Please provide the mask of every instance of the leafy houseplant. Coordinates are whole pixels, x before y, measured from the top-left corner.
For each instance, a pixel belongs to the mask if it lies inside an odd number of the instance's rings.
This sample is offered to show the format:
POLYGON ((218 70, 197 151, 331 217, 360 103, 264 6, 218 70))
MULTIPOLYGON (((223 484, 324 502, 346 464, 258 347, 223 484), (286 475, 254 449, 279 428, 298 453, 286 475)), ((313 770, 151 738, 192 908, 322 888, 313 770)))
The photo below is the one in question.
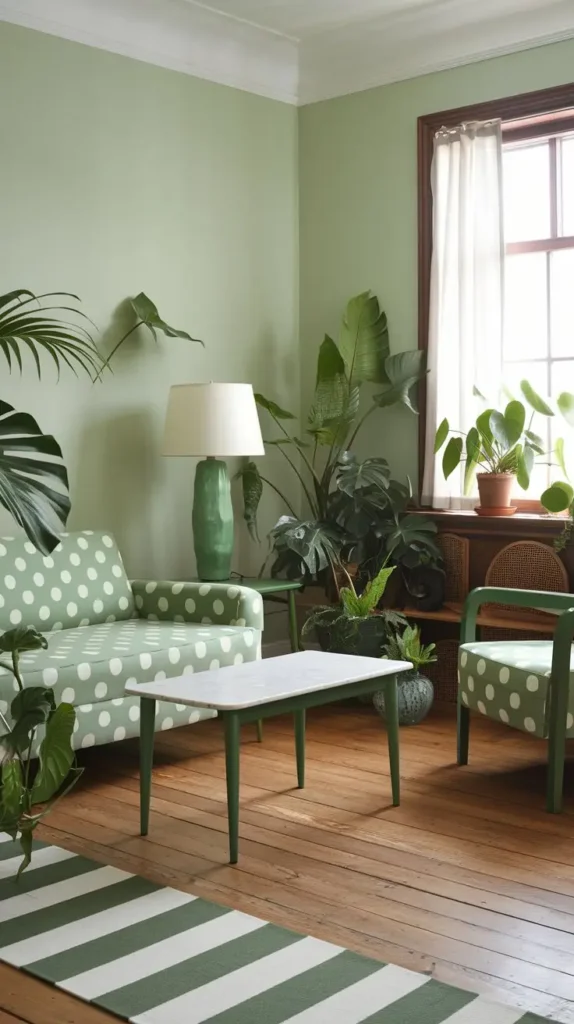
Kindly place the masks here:
POLYGON ((1 712, 0 723, 6 731, 0 738, 1 786, 0 831, 7 832, 14 840, 18 838, 24 855, 18 870, 18 877, 31 861, 33 831, 57 801, 71 789, 83 772, 78 768, 71 742, 75 721, 75 709, 71 704, 63 702, 56 706, 53 689, 46 687, 24 687, 19 667, 19 653, 48 647, 47 639, 31 627, 19 626, 4 633, 0 638, 0 652, 11 655, 11 665, 1 660, 0 665, 13 673, 19 690, 10 705, 11 726, 1 712), (35 751, 36 734, 39 727, 43 728, 45 734, 39 747, 37 767, 32 770, 32 758, 35 751))
POLYGON ((340 588, 338 605, 319 606, 312 610, 303 627, 301 636, 307 636, 314 628, 322 650, 376 657, 380 656, 383 643, 394 628, 407 622, 401 614, 387 609, 377 609, 395 566, 383 566, 375 577, 367 583, 362 593, 358 594, 350 577, 347 586, 340 588))
MULTIPOLYGON (((399 725, 417 724, 425 718, 432 706, 434 691, 431 681, 420 672, 421 668, 437 660, 435 653, 436 644, 422 645, 419 627, 407 625, 402 634, 392 635, 384 647, 384 657, 391 660, 411 662, 414 670, 398 675, 398 691, 399 725)), ((373 695, 373 703, 383 718, 385 714, 385 698, 384 691, 379 691, 373 695)))
POLYGON ((304 515, 299 515, 280 489, 260 472, 255 462, 248 462, 238 474, 243 480, 244 516, 252 536, 257 539, 257 512, 264 484, 272 488, 283 501, 289 514, 283 515, 269 533, 274 555, 273 574, 285 573, 290 577, 318 578, 326 571, 334 573, 338 563, 362 563, 368 555, 379 558, 389 553, 383 541, 394 532, 411 495, 410 487, 392 480, 387 460, 375 456, 360 461, 352 450, 359 431, 376 410, 399 403, 416 412, 410 391, 424 374, 424 356, 419 350, 390 355, 387 319, 375 296, 368 291, 349 300, 342 320, 338 343, 326 335, 318 354, 315 390, 302 438, 291 432, 286 425, 296 417, 260 393, 255 396, 260 408, 268 414, 280 435, 265 442, 281 453, 300 484, 305 506, 304 515), (359 399, 364 383, 380 385, 364 412, 360 412, 359 399), (379 537, 375 551, 367 549, 374 533, 379 537))
MULTIPOLYGON (((451 430, 447 419, 443 420, 437 430, 434 449, 436 454, 446 442, 442 463, 444 475, 447 479, 461 463, 465 463, 464 491, 468 494, 476 474, 481 506, 475 511, 485 515, 512 515, 517 509, 510 504, 511 491, 515 479, 524 491, 529 487, 536 456, 546 456, 543 439, 532 431, 532 421, 536 412, 546 417, 554 416, 553 410, 525 379, 520 384, 520 390, 531 412, 527 423, 527 409, 521 400, 510 400, 503 412, 490 408, 483 411, 466 435, 451 436, 447 443, 451 430)), ((558 399, 558 408, 574 406, 574 397, 564 393, 558 399)), ((557 450, 563 450, 563 439, 556 443, 557 450)))
POLYGON ((132 311, 136 318, 136 322, 129 328, 115 345, 110 353, 99 369, 98 374, 99 378, 109 365, 114 355, 127 338, 139 328, 145 326, 151 333, 155 341, 157 341, 157 330, 169 337, 176 337, 188 340, 204 346, 203 340, 193 338, 185 331, 173 328, 164 321, 160 316, 157 308, 145 293, 140 292, 137 296, 129 301, 132 311))

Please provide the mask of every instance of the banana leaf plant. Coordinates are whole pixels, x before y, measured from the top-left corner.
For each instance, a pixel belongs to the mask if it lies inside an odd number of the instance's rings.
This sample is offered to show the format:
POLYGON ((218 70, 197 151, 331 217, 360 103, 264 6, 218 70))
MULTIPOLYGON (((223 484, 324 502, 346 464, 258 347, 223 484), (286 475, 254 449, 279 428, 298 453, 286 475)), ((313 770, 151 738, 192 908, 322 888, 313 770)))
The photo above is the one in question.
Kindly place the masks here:
MULTIPOLYGON (((52 689, 41 687, 24 687, 19 665, 20 652, 47 647, 47 639, 34 629, 23 625, 5 632, 0 638, 0 654, 10 655, 11 663, 0 661, 2 668, 13 673, 18 688, 7 715, 0 714, 0 830, 19 840, 23 855, 18 875, 30 863, 33 831, 56 800, 73 786, 79 776, 71 741, 75 720, 74 707, 64 703, 56 706, 52 689), (32 755, 38 727, 44 730, 37 767, 32 771, 32 755)), ((70 510, 68 478, 60 447, 54 437, 44 434, 33 417, 0 400, 0 503, 23 529, 32 543, 45 554, 49 554, 58 543, 70 510)), ((59 374, 62 366, 86 372, 93 380, 98 375, 102 362, 88 328, 89 321, 81 311, 67 304, 69 300, 78 301, 77 297, 66 293, 53 293, 35 296, 28 289, 17 289, 0 297, 0 350, 11 368, 24 369, 23 353, 30 355, 41 379, 43 354, 50 358, 59 374)))
POLYGON ((329 569, 333 572, 340 561, 363 560, 366 539, 382 518, 388 518, 397 501, 402 502, 409 489, 391 479, 387 460, 375 456, 360 461, 352 450, 359 431, 377 410, 399 403, 416 413, 412 390, 425 373, 424 354, 417 350, 392 355, 390 350, 387 320, 376 296, 366 291, 348 301, 342 320, 338 342, 326 335, 319 349, 314 395, 301 438, 290 430, 290 425, 297 417, 260 393, 255 396, 258 405, 280 432, 264 443, 279 450, 301 487, 305 510, 300 516, 277 486, 249 460, 238 473, 243 484, 244 517, 252 537, 258 539, 257 514, 264 484, 281 496, 287 510, 270 532, 274 561, 271 572, 295 577, 316 578, 329 569), (360 405, 361 391, 367 382, 379 386, 364 409, 360 405))

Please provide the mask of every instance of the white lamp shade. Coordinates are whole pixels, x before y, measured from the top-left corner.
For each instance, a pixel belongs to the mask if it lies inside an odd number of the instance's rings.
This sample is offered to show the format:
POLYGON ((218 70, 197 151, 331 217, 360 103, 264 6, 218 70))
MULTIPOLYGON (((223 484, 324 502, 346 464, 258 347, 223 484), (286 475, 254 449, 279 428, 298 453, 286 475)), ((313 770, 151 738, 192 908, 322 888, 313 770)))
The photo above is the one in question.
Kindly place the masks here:
POLYGON ((172 386, 170 390, 165 428, 163 454, 169 456, 212 456, 217 457, 258 455, 265 453, 252 385, 243 383, 191 383, 172 386))

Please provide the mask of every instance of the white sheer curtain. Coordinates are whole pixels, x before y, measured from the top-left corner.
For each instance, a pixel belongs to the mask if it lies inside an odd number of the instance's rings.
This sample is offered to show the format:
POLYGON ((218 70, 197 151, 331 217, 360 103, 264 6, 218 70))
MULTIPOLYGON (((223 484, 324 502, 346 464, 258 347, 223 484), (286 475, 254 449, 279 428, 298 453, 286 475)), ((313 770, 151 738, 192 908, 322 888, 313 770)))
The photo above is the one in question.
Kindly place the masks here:
POLYGON ((501 121, 470 123, 438 132, 435 138, 432 172, 433 213, 433 244, 431 268, 425 459, 422 502, 436 508, 472 508, 477 499, 463 497, 463 473, 457 471, 445 482, 442 470, 442 450, 436 458, 433 453, 435 431, 446 415, 452 429, 467 431, 482 407, 474 394, 474 388, 495 399, 500 385, 502 369, 503 285, 504 252, 502 206, 502 164, 501 121))

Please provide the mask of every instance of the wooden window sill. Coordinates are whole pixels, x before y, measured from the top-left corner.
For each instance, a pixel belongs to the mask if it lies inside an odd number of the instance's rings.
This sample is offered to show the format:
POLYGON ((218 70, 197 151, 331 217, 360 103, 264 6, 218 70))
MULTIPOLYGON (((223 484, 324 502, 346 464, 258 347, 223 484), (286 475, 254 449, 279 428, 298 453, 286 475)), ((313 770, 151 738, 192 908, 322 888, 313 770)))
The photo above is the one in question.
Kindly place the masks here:
POLYGON ((530 536, 558 537, 564 528, 565 516, 553 516, 532 511, 518 512, 512 516, 504 517, 494 516, 490 517, 478 516, 473 510, 442 510, 426 508, 412 510, 415 515, 424 516, 433 520, 442 532, 456 531, 464 533, 511 536, 519 537, 530 536))

